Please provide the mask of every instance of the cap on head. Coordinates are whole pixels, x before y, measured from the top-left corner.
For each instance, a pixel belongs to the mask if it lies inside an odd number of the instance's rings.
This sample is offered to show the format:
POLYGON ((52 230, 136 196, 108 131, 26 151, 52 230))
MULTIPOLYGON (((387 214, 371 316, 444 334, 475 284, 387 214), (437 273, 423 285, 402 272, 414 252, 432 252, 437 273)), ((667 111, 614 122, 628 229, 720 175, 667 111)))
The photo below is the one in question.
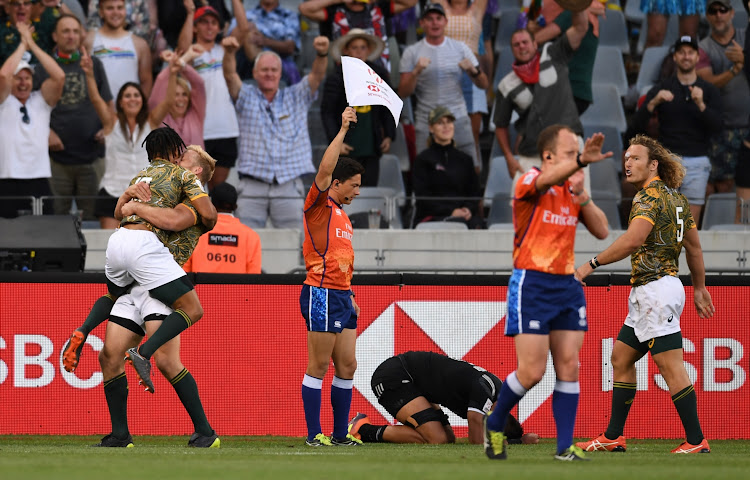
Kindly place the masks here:
POLYGON ((25 60, 21 60, 17 66, 14 71, 14 76, 18 74, 21 71, 25 69, 29 70, 29 72, 33 75, 34 70, 33 69, 31 65, 26 61, 25 60))
POLYGON ((450 118, 453 121, 455 121, 455 117, 452 113, 447 107, 443 106, 438 106, 431 110, 428 116, 428 124, 433 125, 438 122, 441 118, 446 117, 450 118))
POLYGON ((193 20, 196 22, 202 18, 207 15, 213 15, 221 24, 221 18, 217 10, 212 7, 207 5, 199 8, 195 11, 193 20))
POLYGON ((215 186, 211 189, 210 194, 213 203, 215 207, 227 210, 233 210, 237 202, 238 194, 234 186, 225 182, 215 186))
POLYGON ((710 6, 714 4, 718 4, 725 7, 726 8, 731 10, 733 7, 730 0, 709 0, 706 6, 707 10, 710 6))
POLYGON ((432 12, 439 13, 445 17, 446 15, 444 7, 438 3, 427 3, 422 10, 421 18, 424 18, 428 14, 432 12))
POLYGON ((374 61, 380 58, 385 47, 383 40, 374 35, 370 34, 364 30, 359 28, 352 28, 347 33, 336 40, 331 46, 331 55, 335 62, 340 61, 341 55, 341 51, 345 49, 351 41, 360 38, 368 42, 370 49, 370 53, 367 58, 369 61, 374 61))
POLYGON ((673 47, 673 50, 676 52, 682 45, 686 45, 691 46, 694 50, 699 51, 698 41, 696 37, 687 35, 683 35, 678 38, 673 47))

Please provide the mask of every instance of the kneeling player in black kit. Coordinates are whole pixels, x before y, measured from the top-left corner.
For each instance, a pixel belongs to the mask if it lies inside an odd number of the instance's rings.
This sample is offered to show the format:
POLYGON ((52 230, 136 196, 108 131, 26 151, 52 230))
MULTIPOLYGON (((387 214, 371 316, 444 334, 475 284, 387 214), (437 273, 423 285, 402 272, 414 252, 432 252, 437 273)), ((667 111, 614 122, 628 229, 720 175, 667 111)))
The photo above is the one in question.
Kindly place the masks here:
MULTIPOLYGON (((442 444, 455 442, 455 436, 441 405, 468 421, 468 441, 473 444, 481 444, 483 440, 483 419, 495 402, 502 383, 498 377, 480 367, 433 352, 408 352, 387 359, 372 373, 371 386, 381 405, 403 425, 372 425, 366 415, 358 413, 349 424, 349 433, 365 442, 415 443, 442 444)), ((505 427, 505 435, 511 443, 537 443, 539 437, 535 434, 524 434, 520 423, 511 414, 505 427)))

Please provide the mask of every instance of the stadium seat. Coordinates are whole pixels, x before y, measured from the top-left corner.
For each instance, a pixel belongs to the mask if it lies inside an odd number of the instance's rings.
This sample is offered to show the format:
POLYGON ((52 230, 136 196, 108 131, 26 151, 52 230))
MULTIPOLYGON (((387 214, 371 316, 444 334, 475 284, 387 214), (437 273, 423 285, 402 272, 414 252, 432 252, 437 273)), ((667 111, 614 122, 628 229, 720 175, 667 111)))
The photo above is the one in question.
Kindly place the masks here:
POLYGON ((670 48, 669 46, 659 46, 657 47, 649 47, 644 51, 638 76, 636 82, 636 88, 640 95, 645 94, 647 89, 657 83, 662 63, 670 48))
POLYGON ((615 86, 618 92, 621 97, 626 95, 628 91, 628 82, 623 58, 619 48, 612 46, 603 45, 598 47, 594 64, 592 79, 592 84, 611 84, 615 86))
POLYGON ((613 157, 611 157, 614 162, 616 170, 619 174, 622 170, 622 161, 623 147, 622 136, 617 130, 617 129, 611 126, 590 125, 583 123, 584 135, 587 139, 597 132, 604 134, 605 139, 602 150, 604 152, 613 151, 613 157))
POLYGON ((610 157, 599 162, 593 163, 588 167, 590 169, 591 191, 592 197, 597 201, 602 198, 614 198, 619 202, 621 198, 621 188, 614 160, 610 157))
MULTIPOLYGON (((399 160, 400 171, 410 171, 410 161, 408 149, 406 142, 403 125, 401 123, 397 126, 395 139, 392 142, 389 154, 396 156, 399 160)), ((408 98, 405 103, 408 103, 408 98)))
POLYGON ((324 129, 320 108, 312 105, 308 111, 308 128, 310 139, 312 145, 320 145, 329 143, 324 129))
POLYGON ((703 219, 702 230, 714 230, 716 226, 734 223, 737 200, 736 193, 731 192, 729 193, 716 193, 712 194, 707 197, 703 219))
POLYGON ((497 89, 498 84, 507 74, 511 72, 513 63, 515 59, 510 48, 505 48, 500 51, 496 60, 497 61, 497 65, 493 79, 494 79, 494 85, 490 86, 494 89, 493 90, 497 89))
POLYGON ((507 193, 498 193, 493 198, 487 222, 488 227, 489 227, 495 224, 512 224, 512 208, 507 193))
POLYGON ((512 180, 508 172, 506 161, 504 156, 495 156, 490 159, 490 163, 486 185, 484 193, 485 206, 492 206, 492 200, 497 194, 502 194, 510 201, 511 195, 512 180))
POLYGON ((744 6, 739 8, 735 7, 734 9, 735 13, 733 20, 733 26, 737 29, 747 29, 748 25, 748 13, 744 10, 744 6))
POLYGON ((398 157, 392 154, 383 154, 380 159, 380 163, 379 176, 377 186, 382 187, 391 188, 394 192, 399 206, 402 206, 406 198, 406 192, 400 165, 400 161, 398 157))
POLYGON ((630 0, 626 2, 624 14, 627 21, 637 24, 642 24, 645 18, 645 13, 642 12, 640 8, 640 2, 635 0, 630 0))
POLYGON ((394 192, 391 188, 381 187, 366 187, 364 186, 360 188, 360 194, 353 200, 351 204, 345 207, 347 215, 351 215, 361 212, 368 212, 372 209, 378 209, 381 213, 381 217, 390 222, 390 213, 391 200, 394 196, 394 192))
POLYGON ((625 132, 627 125, 623 105, 616 87, 613 85, 596 85, 592 85, 593 97, 593 102, 583 114, 580 119, 583 124, 603 126, 610 126, 616 128, 618 132, 625 132))
POLYGON ((595 197, 594 200, 595 204, 604 212, 607 218, 610 229, 622 229, 619 208, 620 200, 613 198, 601 198, 595 197))
POLYGON ((427 222, 422 222, 416 225, 415 230, 469 230, 466 224, 462 222, 450 221, 429 221, 427 222))
POLYGON ((622 12, 617 10, 608 9, 606 13, 606 17, 599 17, 599 46, 613 46, 619 48, 622 54, 630 54, 630 46, 625 18, 622 12))

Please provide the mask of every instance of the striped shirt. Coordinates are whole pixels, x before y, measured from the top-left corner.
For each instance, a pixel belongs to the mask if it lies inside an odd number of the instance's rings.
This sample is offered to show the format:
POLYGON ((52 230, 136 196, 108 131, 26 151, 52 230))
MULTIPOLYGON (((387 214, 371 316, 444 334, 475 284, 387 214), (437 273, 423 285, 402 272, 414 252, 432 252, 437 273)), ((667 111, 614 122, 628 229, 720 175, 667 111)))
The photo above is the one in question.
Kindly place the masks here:
POLYGON ((406 48, 400 62, 400 72, 413 72, 420 57, 426 57, 430 59, 430 64, 418 76, 414 93, 418 99, 415 115, 416 125, 426 125, 429 112, 438 105, 442 105, 448 108, 457 119, 468 115, 465 101, 462 93, 461 82, 463 71, 458 65, 461 60, 468 57, 472 62, 473 66, 478 67, 478 60, 469 47, 458 41, 445 36, 443 43, 437 46, 430 45, 424 39, 406 48))
POLYGON ((270 104, 256 85, 243 84, 235 104, 240 128, 238 172, 271 183, 275 180, 279 183, 285 183, 307 173, 314 173, 315 169, 312 163, 312 149, 308 129, 308 109, 317 96, 317 92, 312 92, 306 76, 299 83, 279 90, 270 104))

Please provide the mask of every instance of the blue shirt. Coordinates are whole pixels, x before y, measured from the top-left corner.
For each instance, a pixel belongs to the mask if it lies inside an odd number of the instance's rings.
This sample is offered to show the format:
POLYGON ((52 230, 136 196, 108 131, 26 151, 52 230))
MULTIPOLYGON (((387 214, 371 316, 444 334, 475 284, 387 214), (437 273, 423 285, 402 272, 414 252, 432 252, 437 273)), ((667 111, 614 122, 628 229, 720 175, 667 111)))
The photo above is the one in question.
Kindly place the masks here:
MULTIPOLYGON (((246 16, 247 20, 255 24, 259 32, 265 36, 274 40, 281 41, 293 40, 297 51, 301 49, 300 36, 300 25, 299 16, 296 12, 280 7, 280 6, 268 12, 259 5, 257 7, 246 12, 246 16)), ((229 33, 231 33, 237 24, 236 19, 233 19, 230 24, 229 33)))
POLYGON ((311 91, 307 75, 299 83, 278 90, 273 100, 269 103, 258 88, 252 84, 243 84, 235 104, 239 123, 239 159, 237 169, 239 173, 252 176, 271 183, 275 180, 279 183, 284 183, 307 173, 314 173, 315 169, 312 163, 312 150, 307 121, 309 107, 317 96, 317 91, 311 91))

